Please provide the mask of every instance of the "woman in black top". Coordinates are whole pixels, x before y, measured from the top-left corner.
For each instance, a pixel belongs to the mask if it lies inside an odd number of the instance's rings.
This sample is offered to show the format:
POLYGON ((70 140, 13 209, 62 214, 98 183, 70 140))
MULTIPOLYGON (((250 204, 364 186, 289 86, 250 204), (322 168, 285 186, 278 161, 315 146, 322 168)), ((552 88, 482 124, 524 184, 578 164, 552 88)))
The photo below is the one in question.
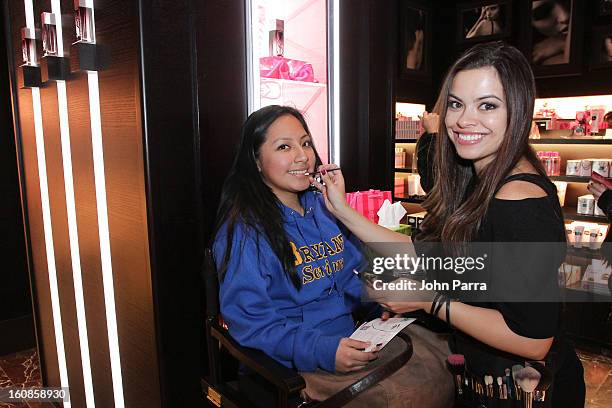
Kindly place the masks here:
MULTIPOLYGON (((440 92, 440 127, 436 145, 435 184, 423 206, 428 211, 418 240, 445 243, 488 242, 565 242, 563 218, 554 187, 546 177, 545 172, 528 142, 535 97, 535 83, 529 63, 516 48, 500 43, 487 43, 473 46, 450 68, 440 92)), ((476 374, 488 373, 495 378, 504 374, 502 370, 529 360, 546 360, 555 372, 555 384, 547 396, 546 406, 582 407, 584 403, 584 385, 582 367, 573 349, 563 341, 557 303, 530 303, 492 302, 476 304, 458 301, 444 304, 435 314, 441 320, 450 320, 457 332, 455 346, 457 351, 466 356, 466 363, 476 374)), ((372 224, 348 207, 343 197, 344 181, 340 172, 327 173, 322 170, 323 185, 311 180, 324 193, 329 210, 364 242, 405 242, 411 244, 411 240, 372 224)), ((546 283, 556 282, 558 269, 563 253, 556 257, 541 256, 533 253, 519 254, 524 264, 541 267, 546 283)), ((430 312, 433 301, 389 302, 382 303, 390 311, 401 313, 422 309, 430 312)), ((514 275, 530 280, 515 265, 499 274, 502 278, 514 275)), ((537 291, 540 281, 533 285, 525 284, 526 289, 537 291)))

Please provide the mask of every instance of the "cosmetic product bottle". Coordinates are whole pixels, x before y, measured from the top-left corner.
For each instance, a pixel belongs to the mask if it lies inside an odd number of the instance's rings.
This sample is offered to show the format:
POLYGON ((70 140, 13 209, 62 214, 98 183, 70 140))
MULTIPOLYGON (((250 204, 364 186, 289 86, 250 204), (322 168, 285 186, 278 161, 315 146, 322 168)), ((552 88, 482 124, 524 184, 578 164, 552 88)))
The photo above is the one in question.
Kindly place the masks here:
POLYGON ((77 42, 95 43, 93 15, 93 0, 74 0, 75 18, 75 24, 76 38, 77 42))
POLYGON ((592 163, 591 159, 583 159, 581 162, 580 174, 578 175, 585 177, 589 177, 591 176, 592 168, 592 163))
POLYGON ((604 177, 609 177, 609 161, 606 159, 597 159, 592 161, 592 171, 597 173, 603 176, 604 177))
POLYGON ((588 195, 579 196, 578 199, 577 213, 584 215, 594 215, 594 203, 595 203, 593 195, 587 194, 588 195))
POLYGON ((24 27, 21 29, 22 45, 22 53, 23 65, 34 66, 38 65, 37 61, 36 44, 36 33, 34 29, 24 27))
POLYGON ((558 176, 560 175, 560 171, 561 159, 559 152, 552 152, 552 160, 553 174, 554 176, 558 176))
POLYGON ((582 246, 582 237, 584 229, 584 225, 576 225, 574 228, 574 247, 577 248, 581 248, 582 246))
POLYGON ((566 165, 566 175, 569 176, 579 176, 581 173, 581 164, 582 160, 567 160, 566 165))
POLYGON ((56 19, 54 13, 44 12, 41 14, 42 30, 42 36, 43 56, 57 56, 57 34, 56 19))
POLYGON ((276 18, 273 22, 274 26, 272 28, 269 32, 269 56, 277 56, 284 57, 284 21, 276 18))

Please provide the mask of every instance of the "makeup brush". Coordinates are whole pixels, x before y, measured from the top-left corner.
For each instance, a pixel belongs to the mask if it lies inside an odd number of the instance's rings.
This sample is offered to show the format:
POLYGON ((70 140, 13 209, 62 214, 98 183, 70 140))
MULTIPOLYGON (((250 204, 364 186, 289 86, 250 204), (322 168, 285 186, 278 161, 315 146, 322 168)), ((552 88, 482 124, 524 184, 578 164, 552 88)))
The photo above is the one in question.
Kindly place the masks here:
POLYGON ((522 389, 524 393, 524 408, 532 408, 532 394, 538 385, 541 378, 540 374, 535 368, 527 366, 517 371, 516 376, 516 380, 522 389))
MULTIPOLYGON (((305 175, 308 176, 318 175, 321 174, 321 171, 315 171, 313 172, 306 172, 305 175)), ((337 171, 342 169, 339 167, 337 167, 332 169, 328 169, 325 171, 330 172, 337 171)))
POLYGON ((499 399, 506 399, 504 396, 504 391, 502 385, 503 384, 502 377, 497 377, 496 379, 498 386, 498 391, 499 399))
POLYGON ((456 383, 457 391, 459 395, 463 395, 463 390, 462 386, 463 378, 465 370, 465 359, 464 355, 460 354, 452 354, 447 357, 447 364, 449 369, 453 375, 456 383))
POLYGON ((528 362, 527 365, 532 367, 540 373, 541 377, 537 386, 534 392, 534 401, 541 402, 545 401, 546 392, 552 383, 553 379, 553 375, 550 369, 538 362, 528 362))
POLYGON ((488 391, 488 396, 492 398, 494 394, 494 390, 493 383, 494 385, 494 380, 492 375, 488 375, 486 376, 486 380, 488 391))
POLYGON ((506 387, 507 385, 507 390, 508 398, 513 399, 514 382, 513 381, 511 376, 511 372, 509 368, 505 368, 505 378, 504 376, 505 383, 506 387))
POLYGON ((520 400, 522 399, 522 395, 520 386, 517 382, 516 375, 517 372, 524 368, 522 365, 518 364, 513 366, 512 367, 512 378, 515 386, 514 391, 516 398, 516 400, 520 400))

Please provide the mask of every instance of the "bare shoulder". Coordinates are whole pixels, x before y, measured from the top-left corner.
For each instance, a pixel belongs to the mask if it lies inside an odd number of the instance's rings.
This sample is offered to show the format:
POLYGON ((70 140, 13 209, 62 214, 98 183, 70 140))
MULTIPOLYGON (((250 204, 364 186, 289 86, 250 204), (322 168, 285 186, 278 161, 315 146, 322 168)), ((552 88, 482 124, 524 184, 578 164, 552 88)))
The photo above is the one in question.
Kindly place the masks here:
POLYGON ((520 200, 532 198, 539 198, 546 197, 547 193, 542 188, 535 184, 530 182, 519 180, 515 180, 507 183, 502 186, 495 196, 496 198, 504 200, 520 200))

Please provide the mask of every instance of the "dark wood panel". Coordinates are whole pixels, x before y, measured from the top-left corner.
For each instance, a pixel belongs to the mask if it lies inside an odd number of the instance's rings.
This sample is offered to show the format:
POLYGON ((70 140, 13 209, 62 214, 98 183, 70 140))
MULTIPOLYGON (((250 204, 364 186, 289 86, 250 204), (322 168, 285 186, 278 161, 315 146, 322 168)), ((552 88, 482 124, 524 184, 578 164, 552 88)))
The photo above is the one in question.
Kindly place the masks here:
POLYGON ((395 14, 392 2, 386 1, 382 2, 370 2, 370 10, 369 14, 372 27, 369 37, 370 61, 370 71, 369 75, 370 89, 370 106, 375 107, 369 115, 369 133, 370 137, 369 152, 369 187, 381 189, 393 183, 392 175, 387 171, 394 159, 391 154, 393 151, 392 138, 393 140, 392 129, 394 114, 393 90, 388 79, 392 77, 394 71, 393 66, 396 60, 391 57, 393 48, 393 30, 381 30, 376 27, 383 27, 395 18, 395 14))
POLYGON ((41 368, 44 384, 50 386, 59 386, 60 382, 49 287, 41 204, 41 200, 35 139, 31 89, 18 89, 18 84, 22 83, 22 74, 16 67, 21 60, 21 37, 20 30, 25 24, 25 14, 23 1, 11 0, 8 5, 9 28, 11 35, 12 56, 15 64, 11 72, 14 96, 14 103, 18 109, 17 119, 20 127, 16 131, 19 147, 21 151, 20 164, 23 171, 22 196, 25 201, 26 217, 27 239, 32 261, 30 273, 36 313, 36 324, 39 352, 41 359, 41 368))
POLYGON ((119 342, 121 357, 125 404, 131 407, 154 407, 160 405, 160 390, 151 277, 144 177, 142 119, 140 115, 140 98, 138 4, 134 2, 108 0, 97 4, 95 13, 96 35, 98 43, 106 48, 110 54, 110 63, 107 69, 99 72, 100 101, 109 223, 119 342))
MULTIPOLYGON (((59 115, 58 90, 55 82, 48 82, 40 88, 42 119, 42 128, 44 139, 45 157, 51 216, 51 224, 57 281, 68 382, 70 387, 71 401, 77 406, 85 406, 85 398, 76 307, 68 225, 61 142, 59 115)), ((34 2, 34 11, 35 23, 37 27, 41 26, 40 16, 43 11, 49 12, 51 8, 50 0, 34 2)))
POLYGON ((77 407, 85 404, 85 398, 83 384, 83 377, 77 321, 69 237, 61 146, 57 92, 56 85, 52 83, 40 89, 42 111, 45 154, 50 205, 56 273, 64 344, 68 374, 68 381, 70 385, 71 399, 77 407))
POLYGON ((143 109, 146 120, 144 131, 149 234, 157 330, 159 365, 164 368, 160 372, 162 406, 198 406, 202 399, 199 379, 201 371, 200 364, 204 354, 201 307, 203 290, 199 271, 202 251, 201 218, 199 136, 198 129, 195 27, 198 23, 193 0, 159 0, 154 2, 141 1, 141 32, 143 91, 143 109))
MULTIPOLYGON (((93 157, 91 141, 91 130, 87 74, 78 72, 71 75, 70 81, 66 81, 69 124, 78 235, 84 298, 87 321, 90 360, 95 400, 96 406, 113 407, 114 401, 104 295, 102 276, 95 187, 93 169, 93 157)), ((63 17, 63 35, 65 51, 70 51, 69 45, 76 40, 75 35, 72 0, 60 0, 63 17)))
POLYGON ((114 405, 105 306, 103 288, 98 227, 91 141, 88 88, 86 75, 75 75, 67 83, 67 95, 69 114, 69 120, 76 207, 76 213, 84 297, 85 301, 92 380, 95 393, 96 406, 113 407, 114 405))
POLYGON ((198 80, 199 122, 201 141, 201 148, 203 187, 202 194, 204 213, 204 236, 207 243, 211 235, 222 186, 232 164, 242 125, 247 118, 247 104, 245 24, 244 5, 241 1, 230 2, 220 1, 196 2, 198 19, 197 28, 198 80))
POLYGON ((364 1, 353 1, 350 5, 346 2, 340 2, 340 41, 341 45, 340 66, 342 80, 340 84, 341 109, 340 114, 341 131, 340 152, 342 170, 347 184, 347 191, 353 191, 363 189, 368 182, 367 177, 368 172, 366 151, 368 138, 364 123, 367 125, 367 112, 361 110, 369 108, 367 89, 368 63, 367 54, 368 42, 362 43, 363 39, 367 37, 368 26, 363 24, 362 20, 366 5, 364 1), (366 163, 362 166, 360 161, 366 157, 366 163), (353 63, 347 63, 343 61, 353 61, 353 63), (348 158, 357 158, 352 161, 348 158))
MULTIPOLYGON (((3 261, 2 285, 0 285, 0 321, 21 318, 29 318, 32 324, 32 310, 22 212, 20 201, 20 190, 11 106, 11 93, 9 76, 6 43, 6 32, 4 10, 2 6, 0 14, 0 67, 4 67, 0 72, 0 124, 2 135, 0 139, 0 188, 2 195, 0 202, 0 257, 3 261)), ((34 325, 30 326, 29 333, 24 333, 23 339, 31 348, 34 341, 34 325)), ((27 331, 27 324, 22 327, 27 331)), ((29 347, 25 347, 15 351, 22 350, 29 347)))

